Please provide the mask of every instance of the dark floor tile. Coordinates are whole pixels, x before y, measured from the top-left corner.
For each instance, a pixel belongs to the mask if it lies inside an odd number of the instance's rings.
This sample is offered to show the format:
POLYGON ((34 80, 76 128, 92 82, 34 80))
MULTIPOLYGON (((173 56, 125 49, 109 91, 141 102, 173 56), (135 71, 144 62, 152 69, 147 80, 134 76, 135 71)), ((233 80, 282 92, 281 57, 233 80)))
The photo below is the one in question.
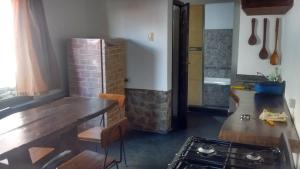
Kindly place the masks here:
MULTIPOLYGON (((127 169, 166 169, 169 162, 171 162, 175 154, 180 148, 185 141, 189 136, 198 136, 213 139, 217 139, 219 131, 226 117, 212 115, 208 114, 191 112, 188 116, 188 129, 186 130, 174 131, 164 135, 137 131, 131 131, 126 138, 126 149, 128 165, 127 169)), ((116 144, 111 147, 111 153, 114 157, 118 157, 119 153, 119 146, 120 145, 116 144)), ((124 169, 126 168, 123 163, 122 163, 120 168, 124 169)))

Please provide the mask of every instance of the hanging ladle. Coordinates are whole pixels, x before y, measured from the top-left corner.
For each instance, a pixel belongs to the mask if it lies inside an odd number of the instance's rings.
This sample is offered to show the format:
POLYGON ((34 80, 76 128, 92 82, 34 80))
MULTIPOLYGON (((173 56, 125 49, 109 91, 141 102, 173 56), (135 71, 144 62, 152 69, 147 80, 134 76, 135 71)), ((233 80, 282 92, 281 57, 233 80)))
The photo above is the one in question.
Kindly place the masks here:
POLYGON ((267 28, 267 24, 268 20, 267 18, 264 18, 264 30, 263 34, 264 32, 263 39, 263 46, 259 54, 259 57, 262 59, 267 59, 269 56, 268 52, 266 48, 266 35, 267 31, 266 33, 267 28))
POLYGON ((274 52, 271 57, 270 62, 271 65, 278 65, 280 61, 279 62, 280 58, 277 52, 278 42, 279 26, 279 18, 277 18, 276 20, 276 24, 275 37, 276 35, 275 40, 275 48, 274 52))
POLYGON ((256 19, 254 18, 252 18, 252 33, 248 41, 248 44, 251 45, 255 45, 257 43, 257 39, 255 35, 255 31, 256 19))

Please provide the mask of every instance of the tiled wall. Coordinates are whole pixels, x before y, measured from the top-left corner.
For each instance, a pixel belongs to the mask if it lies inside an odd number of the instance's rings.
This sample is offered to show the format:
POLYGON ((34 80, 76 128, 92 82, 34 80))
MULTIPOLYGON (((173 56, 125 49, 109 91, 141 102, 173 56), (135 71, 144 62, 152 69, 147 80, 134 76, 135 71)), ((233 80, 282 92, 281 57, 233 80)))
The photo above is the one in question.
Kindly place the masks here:
POLYGON ((232 29, 212 29, 208 30, 205 30, 204 57, 204 73, 205 77, 229 78, 230 78, 231 74, 230 73, 231 68, 232 50, 232 38, 233 34, 232 29))
MULTIPOLYGON (((231 72, 232 50, 232 41, 233 33, 232 29, 212 29, 208 30, 205 30, 204 55, 204 77, 225 78, 231 78, 231 72)), ((204 105, 209 106, 225 107, 228 106, 228 102, 229 86, 223 86, 212 84, 204 84, 204 102, 203 100, 204 105)))
POLYGON ((229 106, 229 96, 230 86, 226 86, 211 84, 204 84, 204 102, 205 106, 210 106, 222 108, 225 108, 229 106))
POLYGON ((171 91, 166 92, 162 91, 145 90, 135 89, 126 89, 126 94, 127 98, 126 103, 126 113, 133 128, 139 130, 155 132, 160 133, 166 133, 171 130, 171 116, 172 118, 171 109, 171 91))
MULTIPOLYGON (((125 69, 125 41, 117 39, 110 40, 96 39, 89 39, 77 38, 71 40, 70 44, 68 60, 69 78, 69 88, 70 96, 98 97, 99 93, 106 93, 125 94, 125 82, 124 82, 126 70, 125 69)), ((116 121, 121 117, 117 112, 113 110, 107 114, 106 120, 108 125, 112 124, 116 121)))

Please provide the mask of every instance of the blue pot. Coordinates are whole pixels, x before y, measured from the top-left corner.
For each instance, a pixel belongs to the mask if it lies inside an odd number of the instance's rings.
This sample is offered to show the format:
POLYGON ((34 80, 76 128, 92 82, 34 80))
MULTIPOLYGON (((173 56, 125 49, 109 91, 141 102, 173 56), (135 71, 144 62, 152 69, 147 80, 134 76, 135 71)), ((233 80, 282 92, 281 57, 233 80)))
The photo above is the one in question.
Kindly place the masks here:
POLYGON ((285 81, 283 82, 264 82, 256 83, 255 88, 256 93, 262 94, 279 95, 284 95, 285 91, 285 85, 286 85, 285 81))

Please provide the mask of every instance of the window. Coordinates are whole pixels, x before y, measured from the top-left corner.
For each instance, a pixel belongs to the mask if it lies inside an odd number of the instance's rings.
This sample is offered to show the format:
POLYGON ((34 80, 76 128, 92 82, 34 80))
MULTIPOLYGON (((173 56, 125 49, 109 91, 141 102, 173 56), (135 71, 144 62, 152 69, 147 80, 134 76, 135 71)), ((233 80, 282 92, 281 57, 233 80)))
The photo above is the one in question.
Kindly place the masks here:
POLYGON ((52 47, 49 33, 46 27, 47 26, 45 14, 42 1, 39 0, 34 2, 22 0, 0 0, 0 119, 12 113, 26 109, 53 100, 64 97, 66 94, 63 88, 63 82, 60 75, 59 61, 55 55, 52 47))
POLYGON ((15 89, 16 85, 16 67, 15 50, 14 39, 13 14, 11 0, 0 0, 0 100, 1 100, 13 97, 16 95, 15 89))

